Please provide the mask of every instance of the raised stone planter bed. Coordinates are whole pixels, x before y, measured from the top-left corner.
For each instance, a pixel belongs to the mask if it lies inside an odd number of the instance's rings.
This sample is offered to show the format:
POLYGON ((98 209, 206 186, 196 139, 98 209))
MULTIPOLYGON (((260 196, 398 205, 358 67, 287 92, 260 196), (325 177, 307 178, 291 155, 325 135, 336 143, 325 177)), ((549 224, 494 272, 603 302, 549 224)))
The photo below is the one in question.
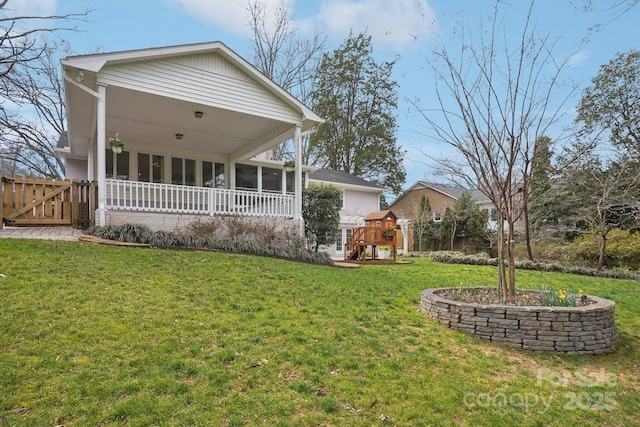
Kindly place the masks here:
POLYGON ((451 288, 426 289, 421 296, 421 311, 446 326, 500 344, 532 350, 580 355, 600 354, 613 351, 618 343, 614 313, 615 302, 594 296, 586 296, 594 303, 579 307, 560 307, 470 304, 442 298, 436 294, 451 288))

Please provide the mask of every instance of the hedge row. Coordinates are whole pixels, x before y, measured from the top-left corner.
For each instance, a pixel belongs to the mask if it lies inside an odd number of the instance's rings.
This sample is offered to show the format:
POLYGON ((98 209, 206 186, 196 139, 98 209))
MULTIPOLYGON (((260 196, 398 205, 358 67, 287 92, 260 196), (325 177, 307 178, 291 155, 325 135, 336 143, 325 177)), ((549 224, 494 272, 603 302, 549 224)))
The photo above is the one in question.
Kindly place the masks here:
MULTIPOLYGON (((591 268, 581 267, 567 267, 556 264, 532 262, 530 261, 515 261, 515 268, 519 269, 540 271, 555 272, 609 278, 615 278, 636 280, 640 280, 640 274, 621 270, 599 270, 591 268)), ((459 252, 441 251, 430 252, 429 256, 432 261, 438 262, 458 264, 477 265, 498 266, 498 258, 491 258, 484 256, 465 255, 459 252)))
POLYGON ((106 225, 101 227, 95 226, 91 227, 84 232, 88 234, 104 239, 116 241, 148 244, 157 247, 198 248, 236 253, 283 258, 325 265, 333 265, 333 261, 327 253, 319 252, 312 252, 302 247, 279 247, 261 244, 250 240, 235 241, 227 240, 219 240, 208 237, 202 237, 191 234, 185 234, 162 231, 152 231, 146 226, 131 224, 126 224, 119 226, 106 225))

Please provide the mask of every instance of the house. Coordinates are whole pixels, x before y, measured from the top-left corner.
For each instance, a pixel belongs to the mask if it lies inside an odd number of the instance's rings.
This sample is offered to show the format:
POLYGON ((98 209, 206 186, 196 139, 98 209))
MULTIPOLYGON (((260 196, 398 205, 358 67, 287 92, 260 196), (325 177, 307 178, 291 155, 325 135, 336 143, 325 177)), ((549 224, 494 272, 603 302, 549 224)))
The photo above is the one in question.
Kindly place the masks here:
MULTIPOLYGON (((430 203, 434 222, 440 222, 447 208, 453 208, 454 202, 461 196, 464 189, 448 185, 423 181, 417 181, 390 204, 389 207, 400 216, 414 218, 420 206, 422 196, 428 197, 430 203)), ((478 190, 467 190, 482 209, 491 211, 493 207, 492 203, 483 193, 478 190)))
MULTIPOLYGON (((417 181, 401 195, 393 201, 389 206, 399 217, 415 219, 418 214, 422 197, 424 196, 429 199, 432 211, 432 219, 437 223, 441 221, 447 208, 453 208, 454 203, 462 194, 465 189, 438 183, 433 183, 425 181, 417 181)), ((479 190, 467 190, 478 204, 480 209, 490 213, 494 210, 492 202, 479 190)), ((486 227, 490 230, 496 230, 498 225, 491 214, 486 227)))
POLYGON ((227 214, 280 218, 301 223, 302 200, 301 191, 305 173, 300 158, 302 136, 321 123, 322 119, 221 42, 211 42, 138 50, 67 57, 61 61, 65 92, 68 133, 61 137, 55 153, 65 159, 67 179, 97 181, 96 225, 132 223, 146 224, 154 229, 179 229, 200 216, 227 214), (282 163, 262 158, 258 155, 292 138, 298 154, 294 171, 287 172, 282 163), (124 149, 111 148, 109 141, 123 141, 124 149))
MULTIPOLYGON (((336 243, 328 247, 323 247, 322 250, 330 254, 333 259, 345 259, 345 243, 352 237, 352 229, 365 226, 365 218, 373 212, 379 212, 381 196, 385 189, 381 187, 346 172, 323 169, 313 170, 309 175, 308 183, 323 185, 333 185, 341 190, 343 195, 343 204, 340 213, 340 220, 336 243)), ((398 222, 405 236, 409 230, 409 220, 399 218, 398 222)), ((405 239, 405 246, 400 246, 400 249, 409 250, 405 239)))

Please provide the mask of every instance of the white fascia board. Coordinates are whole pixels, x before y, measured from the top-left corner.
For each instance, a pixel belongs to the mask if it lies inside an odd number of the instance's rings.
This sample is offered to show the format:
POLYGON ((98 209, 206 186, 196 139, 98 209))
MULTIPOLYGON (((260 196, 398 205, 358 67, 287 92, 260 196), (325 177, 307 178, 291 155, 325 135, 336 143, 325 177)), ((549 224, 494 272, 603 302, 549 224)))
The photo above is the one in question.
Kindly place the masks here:
POLYGON ((139 61, 147 60, 156 58, 169 57, 184 54, 191 54, 215 50, 224 45, 220 42, 203 43, 151 48, 107 53, 90 54, 68 57, 62 60, 62 64, 89 71, 98 72, 106 65, 111 64, 117 64, 118 62, 139 61))
POLYGON ((106 65, 116 64, 120 62, 143 61, 186 54, 197 54, 201 52, 211 52, 216 51, 260 82, 280 98, 300 112, 302 116, 302 131, 308 130, 314 126, 325 122, 325 120, 316 114, 294 97, 260 72, 251 64, 221 42, 205 43, 153 48, 111 53, 95 54, 69 57, 61 60, 63 67, 72 67, 97 73, 106 65))

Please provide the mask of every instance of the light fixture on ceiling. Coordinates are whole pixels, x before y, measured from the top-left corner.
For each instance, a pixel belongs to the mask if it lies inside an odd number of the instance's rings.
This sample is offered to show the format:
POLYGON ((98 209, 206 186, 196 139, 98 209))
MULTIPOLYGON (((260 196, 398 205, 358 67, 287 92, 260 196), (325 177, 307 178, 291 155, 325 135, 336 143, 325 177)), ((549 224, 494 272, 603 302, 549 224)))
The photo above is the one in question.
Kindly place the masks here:
POLYGON ((176 133, 175 136, 176 139, 178 140, 182 140, 184 136, 184 135, 180 133, 176 133))
POLYGON ((204 113, 201 111, 195 111, 194 113, 194 117, 197 119, 201 119, 202 118, 204 113))

